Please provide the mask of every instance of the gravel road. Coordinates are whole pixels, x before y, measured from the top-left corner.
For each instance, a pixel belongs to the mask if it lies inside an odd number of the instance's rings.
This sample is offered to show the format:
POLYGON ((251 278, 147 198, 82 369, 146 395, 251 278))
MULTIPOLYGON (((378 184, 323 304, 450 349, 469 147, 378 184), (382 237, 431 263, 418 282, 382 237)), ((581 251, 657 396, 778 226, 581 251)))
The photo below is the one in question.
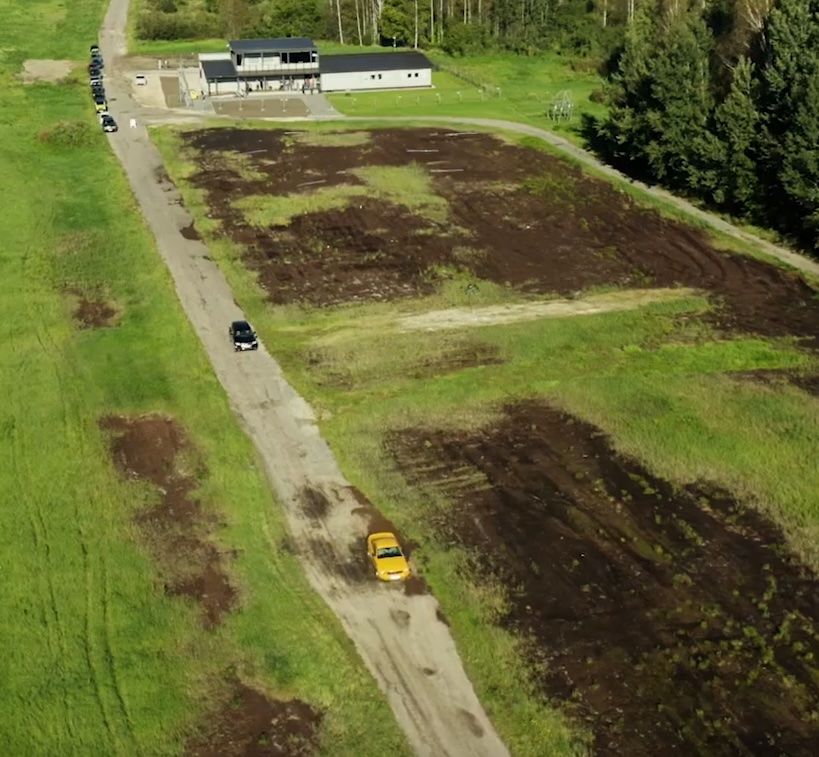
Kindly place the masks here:
POLYGON ((432 757, 499 757, 509 755, 482 708, 467 677, 447 626, 439 619, 437 601, 429 594, 408 595, 392 586, 377 585, 375 580, 362 581, 340 567, 349 563, 351 545, 364 546, 369 521, 319 431, 312 410, 286 381, 278 364, 262 346, 258 353, 235 355, 226 335, 229 322, 244 316, 235 303, 231 289, 202 242, 184 239, 179 231, 193 222, 165 173, 159 153, 151 143, 142 122, 143 112, 130 96, 130 85, 117 70, 117 58, 124 54, 128 0, 113 0, 103 23, 99 42, 108 65, 108 95, 121 127, 110 140, 174 281, 178 297, 209 357, 235 411, 255 445, 284 510, 309 581, 336 614, 383 692, 416 754, 432 757), (323 516, 303 504, 306 488, 322 493, 329 503, 323 516), (128 128, 131 117, 137 118, 137 128, 128 128))

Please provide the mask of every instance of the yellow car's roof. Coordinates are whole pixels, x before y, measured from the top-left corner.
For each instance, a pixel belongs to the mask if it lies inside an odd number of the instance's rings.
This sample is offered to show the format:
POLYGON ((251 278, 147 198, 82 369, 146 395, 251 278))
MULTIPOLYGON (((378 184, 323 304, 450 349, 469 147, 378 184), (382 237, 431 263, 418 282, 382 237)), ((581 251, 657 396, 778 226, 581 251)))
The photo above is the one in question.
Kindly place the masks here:
POLYGON ((369 538, 370 542, 377 544, 380 548, 400 546, 400 545, 395 535, 389 532, 372 533, 369 538))

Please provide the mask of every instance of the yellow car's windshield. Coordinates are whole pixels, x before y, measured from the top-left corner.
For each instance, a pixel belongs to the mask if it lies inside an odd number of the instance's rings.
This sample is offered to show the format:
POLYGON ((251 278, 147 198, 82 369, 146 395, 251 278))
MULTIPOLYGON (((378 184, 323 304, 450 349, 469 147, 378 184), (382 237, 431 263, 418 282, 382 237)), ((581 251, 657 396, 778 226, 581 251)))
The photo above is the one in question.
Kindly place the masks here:
POLYGON ((402 553, 400 548, 396 546, 392 546, 394 547, 380 548, 377 551, 377 556, 379 559, 384 558, 401 557, 402 553))

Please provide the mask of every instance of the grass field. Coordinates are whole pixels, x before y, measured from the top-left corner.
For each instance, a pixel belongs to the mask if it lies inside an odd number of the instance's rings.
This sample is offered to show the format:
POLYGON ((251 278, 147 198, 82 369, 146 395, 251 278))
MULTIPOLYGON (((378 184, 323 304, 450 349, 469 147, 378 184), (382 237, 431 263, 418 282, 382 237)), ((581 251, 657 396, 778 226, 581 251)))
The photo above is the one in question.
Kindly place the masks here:
POLYGON ((222 693, 221 683, 231 670, 272 698, 301 698, 325 713, 321 732, 326 755, 362 755, 361 744, 378 740, 380 751, 406 755, 408 749, 375 685, 329 610, 311 592, 295 557, 282 548, 286 527, 255 461, 253 449, 236 424, 224 394, 178 304, 171 283, 95 118, 85 83, 22 85, 15 78, 25 57, 84 59, 103 12, 101 0, 26 4, 1 1, 5 50, 0 75, 2 246, 0 250, 0 430, 0 605, 4 609, 0 630, 0 743, 6 755, 179 755, 185 737, 208 727, 201 719, 222 693), (238 553, 228 572, 241 597, 240 606, 214 633, 202 630, 196 606, 167 597, 132 520, 146 497, 143 488, 123 482, 115 471, 97 421, 106 414, 169 413, 184 425, 207 468, 199 491, 206 509, 227 522, 218 534, 219 544, 238 553), (113 303, 121 315, 117 328, 80 330, 73 321, 70 289, 113 303))
POLYGON ((602 79, 587 65, 550 54, 529 57, 496 54, 454 59, 438 52, 430 52, 429 57, 442 69, 433 73, 433 90, 330 94, 328 98, 336 109, 345 114, 366 117, 393 116, 450 116, 496 118, 517 121, 549 129, 565 135, 578 143, 582 141, 579 134, 582 115, 600 116, 604 114, 603 107, 590 101, 591 93, 602 88, 602 79), (551 105, 564 99, 571 104, 571 119, 558 119, 549 117, 551 105))
MULTIPOLYGON (((450 507, 443 492, 437 499, 406 484, 387 448, 391 433, 403 428, 477 428, 491 421, 504 403, 535 397, 544 398, 597 425, 612 436, 617 446, 676 484, 702 480, 720 483, 767 513, 783 527, 792 547, 810 566, 819 567, 815 536, 819 528, 818 473, 812 449, 819 429, 819 404, 796 390, 736 380, 728 372, 764 369, 816 369, 815 361, 788 341, 719 336, 702 317, 714 305, 699 294, 648 305, 636 311, 438 332, 403 332, 397 317, 447 307, 515 302, 518 298, 507 289, 485 286, 480 299, 467 302, 461 280, 453 279, 432 297, 407 301, 317 309, 270 306, 234 244, 218 233, 201 194, 185 180, 194 169, 173 128, 153 131, 171 174, 240 302, 296 386, 318 410, 323 429, 349 479, 360 488, 421 548, 416 554, 450 622, 471 679, 502 736, 518 755, 542 755, 543 743, 553 744, 553 755, 572 754, 576 745, 561 718, 530 694, 516 639, 490 622, 505 601, 503 590, 466 579, 462 553, 438 537, 432 522, 450 507), (466 353, 498 356, 498 360, 480 367, 452 368, 454 357, 466 353), (437 372, 417 377, 418 366, 444 366, 437 372)), ((296 199, 281 198, 288 218, 305 210, 296 199)))

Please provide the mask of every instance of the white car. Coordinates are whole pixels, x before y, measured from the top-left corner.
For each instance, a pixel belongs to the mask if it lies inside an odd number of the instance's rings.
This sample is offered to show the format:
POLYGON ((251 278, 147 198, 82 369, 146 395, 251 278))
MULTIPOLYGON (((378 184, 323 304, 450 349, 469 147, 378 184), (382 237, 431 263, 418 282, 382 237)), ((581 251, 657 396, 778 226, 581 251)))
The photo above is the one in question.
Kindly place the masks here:
POLYGON ((137 85, 140 86, 145 86, 147 83, 147 79, 145 75, 136 75, 135 80, 137 85))

